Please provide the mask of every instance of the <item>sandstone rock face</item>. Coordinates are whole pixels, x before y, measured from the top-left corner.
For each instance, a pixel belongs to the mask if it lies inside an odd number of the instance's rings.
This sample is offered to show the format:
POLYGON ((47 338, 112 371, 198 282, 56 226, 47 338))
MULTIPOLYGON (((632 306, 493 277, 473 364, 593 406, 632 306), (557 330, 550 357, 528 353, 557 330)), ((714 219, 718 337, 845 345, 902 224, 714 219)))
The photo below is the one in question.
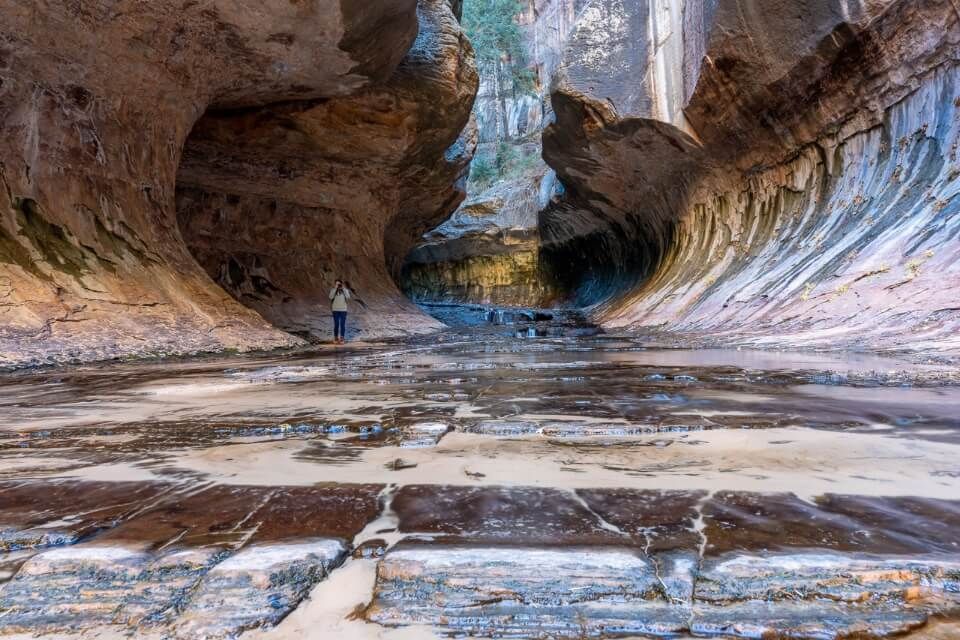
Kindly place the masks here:
POLYGON ((468 185, 469 197, 451 219, 428 234, 407 259, 402 278, 403 290, 417 301, 464 301, 497 305, 548 306, 557 298, 550 271, 540 262, 538 214, 556 194, 558 186, 554 172, 541 160, 540 134, 552 115, 549 99, 549 80, 560 62, 564 45, 586 0, 526 0, 516 19, 522 30, 526 69, 533 78, 532 89, 518 90, 501 76, 510 73, 507 62, 495 67, 481 65, 480 85, 473 111, 478 129, 477 162, 498 166, 498 174, 491 184, 478 178, 475 170, 468 185))
MULTIPOLYGON (((195 124, 207 112, 187 153, 196 183, 181 191, 191 224, 217 198, 233 198, 219 215, 227 226, 231 216, 263 204, 257 215, 292 215, 284 231, 297 232, 311 224, 303 208, 316 207, 325 181, 311 187, 295 174, 308 158, 282 158, 283 144, 275 148, 274 163, 261 158, 258 179, 237 195, 226 184, 204 191, 201 167, 237 160, 201 157, 203 148, 216 153, 216 139, 239 127, 254 134, 246 144, 258 154, 271 141, 316 148, 309 134, 269 132, 267 119, 285 126, 298 121, 318 135, 337 118, 364 118, 363 108, 396 118, 393 140, 352 140, 344 165, 363 157, 380 171, 354 191, 375 190, 386 180, 401 179, 400 195, 382 196, 389 204, 356 197, 356 237, 369 244, 365 257, 375 262, 383 253, 384 228, 395 229, 397 246, 439 221, 456 203, 457 150, 444 156, 464 124, 454 105, 472 97, 474 80, 468 49, 446 3, 424 2, 418 11, 416 0, 269 2, 253 5, 233 0, 140 3, 135 5, 8 0, 0 4, 0 110, 3 126, 0 155, 0 364, 19 364, 233 348, 246 349, 297 344, 300 340, 271 326, 259 314, 236 302, 211 280, 188 250, 177 222, 175 192, 182 151, 195 124), (421 89, 433 92, 425 102, 449 112, 426 122, 416 103, 421 89), (291 101, 295 104, 258 114, 258 107, 291 101), (265 191, 268 174, 288 176, 265 191), (398 176, 393 168, 405 160, 410 175, 398 176)), ((397 296, 390 283, 366 291, 368 305, 381 293, 397 296)), ((222 253, 229 253, 232 237, 224 229, 222 253)), ((277 284, 297 293, 308 288, 282 281, 277 284)), ((355 135, 371 134, 375 126, 354 128, 355 135)))
POLYGON ((404 266, 402 280, 406 293, 415 300, 432 301, 460 301, 504 305, 547 306, 551 299, 550 275, 541 271, 537 218, 539 210, 548 204, 553 190, 554 180, 551 172, 535 171, 518 179, 497 184, 468 199, 447 222, 427 234, 424 241, 408 255, 404 266))
POLYGON ((332 333, 327 293, 339 276, 354 288, 356 304, 350 328, 366 335, 392 335, 435 330, 441 325, 421 315, 397 289, 391 273, 398 273, 400 262, 417 238, 452 212, 463 198, 462 185, 474 145, 472 129, 466 128, 477 83, 470 47, 445 0, 420 2, 420 31, 411 51, 388 82, 344 98, 283 104, 252 111, 211 113, 199 121, 187 143, 178 178, 177 210, 186 243, 205 269, 224 289, 282 329, 315 337, 332 333))
POLYGON ((956 353, 960 213, 958 147, 960 136, 960 15, 951 1, 925 1, 744 3, 740 2, 640 2, 597 0, 584 9, 554 83, 552 99, 557 121, 544 132, 544 156, 567 188, 565 197, 541 215, 542 255, 560 271, 559 279, 608 326, 646 330, 660 328, 739 344, 911 348, 937 353, 956 353))

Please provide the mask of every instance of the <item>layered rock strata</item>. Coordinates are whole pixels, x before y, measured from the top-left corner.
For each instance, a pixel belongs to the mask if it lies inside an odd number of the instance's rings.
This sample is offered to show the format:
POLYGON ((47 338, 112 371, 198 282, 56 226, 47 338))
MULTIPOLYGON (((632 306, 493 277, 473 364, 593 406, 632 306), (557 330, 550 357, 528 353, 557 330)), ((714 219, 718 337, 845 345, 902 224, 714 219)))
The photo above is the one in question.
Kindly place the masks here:
MULTIPOLYGON (((297 606, 313 586, 343 561, 352 538, 377 513, 380 487, 370 485, 318 488, 216 487, 185 493, 180 486, 115 485, 109 493, 103 485, 75 484, 77 488, 128 501, 130 513, 104 525, 100 536, 83 543, 42 550, 26 560, 0 591, 0 634, 15 632, 48 633, 100 628, 140 630, 141 634, 164 627, 174 638, 235 637, 247 629, 276 623, 297 606), (151 500, 144 495, 152 490, 161 495, 151 500)), ((12 532, 23 526, 24 516, 54 521, 59 515, 84 521, 90 517, 59 506, 30 513, 0 510, 0 525, 12 532)), ((3 486, 2 494, 27 503, 40 486, 27 484, 16 487, 3 486)))
MULTIPOLYGON (((247 630, 274 627, 299 606, 323 609, 323 600, 304 601, 311 588, 350 570, 350 562, 376 562, 376 581, 371 601, 351 615, 385 626, 428 625, 434 632, 517 638, 693 634, 697 636, 822 638, 898 636, 924 627, 932 616, 956 612, 960 590, 956 501, 915 498, 826 495, 802 499, 791 494, 483 486, 407 485, 391 491, 376 485, 275 487, 73 482, 112 506, 125 501, 128 509, 78 543, 64 539, 54 549, 24 545, 17 560, 0 550, 0 566, 13 566, 9 575, 0 574, 0 634, 43 633, 67 637, 135 633, 148 637, 233 638, 247 630), (397 544, 365 537, 371 530, 385 527, 397 544)), ((12 534, 30 527, 62 528, 64 521, 92 523, 87 505, 41 504, 36 497, 57 494, 64 481, 0 482, 0 529, 12 534)))
POLYGON ((610 327, 646 330, 657 328, 741 344, 901 348, 956 353, 960 275, 957 271, 960 173, 957 157, 960 89, 958 10, 950 1, 810 2, 767 4, 728 2, 641 3, 598 0, 584 10, 556 79, 552 99, 557 120, 544 135, 544 154, 567 188, 564 200, 541 214, 542 254, 562 272, 564 265, 575 265, 561 280, 610 327))
POLYGON ((403 268, 402 281, 404 290, 413 300, 434 302, 441 301, 542 307, 548 305, 553 294, 549 285, 550 275, 542 272, 539 256, 539 235, 536 230, 537 211, 548 203, 552 180, 549 176, 540 175, 539 179, 499 184, 467 200, 448 221, 425 236, 425 240, 409 253, 403 268))
POLYGON ((467 200, 447 222, 430 232, 408 257, 401 280, 405 292, 415 300, 433 302, 463 301, 482 304, 545 307, 558 298, 550 271, 544 267, 539 255, 538 212, 548 205, 559 189, 554 172, 541 161, 540 133, 553 116, 548 95, 550 79, 561 60, 562 49, 586 0, 526 0, 515 19, 521 30, 526 57, 524 72, 529 73, 533 85, 519 90, 505 77, 515 72, 516 61, 502 61, 496 65, 481 66, 480 83, 474 113, 478 128, 478 149, 467 200), (491 180, 484 179, 478 166, 482 164, 498 175, 491 180))
POLYGON ((430 625, 445 632, 487 636, 582 638, 693 633, 697 636, 823 638, 893 636, 923 627, 930 613, 956 605, 960 566, 946 530, 919 532, 913 539, 875 525, 880 514, 911 513, 916 523, 933 503, 910 499, 868 500, 828 495, 811 504, 788 495, 720 494, 594 489, 571 492, 536 488, 402 487, 391 503, 403 531, 429 536, 429 542, 408 541, 388 551, 378 567, 377 587, 366 617, 384 625, 430 625), (915 552, 928 544, 929 554, 915 552))
MULTIPOLYGON (((351 192, 375 191, 388 180, 401 183, 382 199, 355 197, 348 227, 359 245, 336 247, 341 254, 376 261, 384 254, 384 234, 391 238, 387 256, 404 252, 403 244, 443 218, 458 203, 454 183, 467 146, 454 145, 466 119, 457 108, 471 99, 475 82, 468 48, 446 2, 423 2, 418 13, 417 0, 387 0, 364 4, 319 0, 304 3, 268 2, 251 11, 247 3, 219 0, 191 3, 155 2, 126 6, 11 0, 0 7, 0 111, 4 134, 0 143, 0 363, 9 364, 94 360, 107 357, 285 346, 300 343, 230 296, 206 274, 188 248, 177 222, 175 190, 183 150, 197 121, 208 112, 186 154, 192 168, 181 173, 196 182, 180 194, 191 224, 204 216, 222 216, 221 252, 230 254, 230 216, 253 209, 262 222, 255 232, 283 244, 275 235, 319 227, 342 228, 335 220, 312 222, 319 200, 342 198, 330 185, 338 179, 358 179, 351 192), (231 128, 252 131, 246 148, 260 154, 264 144, 274 144, 272 160, 247 158, 256 179, 236 174, 232 182, 251 182, 242 193, 202 191, 201 168, 217 166, 216 145, 202 142, 231 128), (296 176, 322 141, 341 146, 346 170, 328 164, 325 176, 296 176), (324 140, 323 126, 335 127, 338 116, 344 120, 340 140, 324 140), (423 102, 448 110, 424 121, 423 102), (298 120, 321 138, 283 128, 298 120), (377 127, 397 129, 397 135, 374 140, 377 127), (259 107, 291 101, 290 105, 257 115, 259 107), (221 215, 208 212, 219 197, 226 202, 221 215), (379 114, 381 121, 365 127, 359 120, 379 114), (268 132, 270 116, 280 130, 268 132)), ((399 297, 390 281, 374 285, 371 275, 366 304, 388 304, 399 297)), ((352 273, 346 259, 337 267, 309 264, 310 271, 352 273)), ((250 246, 245 251, 233 272, 255 265, 250 246)), ((297 295, 306 288, 282 280, 274 284, 297 295)))

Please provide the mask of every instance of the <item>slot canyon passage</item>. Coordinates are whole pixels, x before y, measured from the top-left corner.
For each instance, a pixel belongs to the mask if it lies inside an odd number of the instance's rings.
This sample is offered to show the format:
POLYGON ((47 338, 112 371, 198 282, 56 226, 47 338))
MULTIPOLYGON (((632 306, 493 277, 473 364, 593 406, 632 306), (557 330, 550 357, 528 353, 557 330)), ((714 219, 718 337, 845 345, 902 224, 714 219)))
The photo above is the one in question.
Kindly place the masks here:
POLYGON ((0 0, 0 637, 209 639, 643 638, 647 637, 960 640, 960 1, 945 0, 0 0), (347 345, 333 344, 329 291, 338 277, 350 287, 347 345))

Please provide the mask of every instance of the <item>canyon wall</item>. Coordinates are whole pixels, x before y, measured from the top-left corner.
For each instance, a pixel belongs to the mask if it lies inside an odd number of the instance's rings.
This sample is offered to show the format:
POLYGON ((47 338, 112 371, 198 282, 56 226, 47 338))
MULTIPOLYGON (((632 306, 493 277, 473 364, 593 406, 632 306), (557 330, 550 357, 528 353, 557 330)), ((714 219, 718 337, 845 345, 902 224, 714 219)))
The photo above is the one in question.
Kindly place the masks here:
POLYGON ((402 273, 402 286, 410 297, 419 301, 461 301, 512 306, 545 306, 555 295, 548 276, 542 272, 539 254, 540 241, 537 226, 538 212, 550 202, 555 182, 551 173, 544 167, 533 169, 511 179, 500 181, 468 198, 449 220, 430 232, 408 255, 402 273))
POLYGON ((404 256, 423 233, 449 216, 463 198, 463 185, 475 142, 475 131, 467 125, 477 84, 468 41, 463 37, 446 0, 420 0, 420 32, 410 52, 387 82, 339 99, 277 104, 255 110, 211 112, 198 122, 186 146, 178 177, 177 211, 184 238, 193 255, 220 286, 279 328, 311 338, 332 333, 328 291, 338 277, 344 279, 354 292, 354 309, 350 319, 350 335, 399 336, 435 330, 443 326, 419 312, 394 283, 404 256))
POLYGON ((459 140, 477 83, 469 46, 445 1, 431 0, 416 0, 261 2, 255 7, 238 0, 136 3, 3 0, 0 4, 0 206, 0 365, 16 365, 217 350, 293 346, 302 341, 277 327, 313 335, 334 273, 354 277, 363 300, 373 311, 391 307, 401 299, 387 272, 396 269, 410 242, 453 210, 463 195, 457 185, 473 146, 469 132, 459 140), (362 279, 363 261, 377 266, 374 274, 362 279), (209 271, 230 289, 232 296, 214 282, 209 271), (348 228, 348 241, 331 239, 348 228))
POLYGON ((960 9, 950 0, 851 2, 828 0, 782 3, 740 2, 641 2, 595 0, 583 11, 556 77, 551 100, 557 119, 544 133, 544 156, 566 186, 564 197, 541 213, 542 257, 554 267, 556 278, 605 325, 620 330, 660 330, 726 344, 923 350, 932 354, 957 354, 960 323, 960 166, 957 155, 960 132, 960 9))
POLYGON ((408 257, 401 282, 406 293, 417 301, 463 301, 504 305, 549 306, 558 296, 549 273, 541 268, 538 212, 548 205, 559 189, 554 173, 541 159, 541 133, 552 117, 549 95, 550 80, 561 61, 564 45, 587 0, 523 0, 515 20, 520 27, 525 58, 521 61, 502 58, 491 64, 480 65, 480 84, 474 111, 478 132, 478 148, 468 187, 468 199, 445 224, 431 231, 408 257), (517 86, 510 78, 519 70, 529 74, 529 86, 517 86))

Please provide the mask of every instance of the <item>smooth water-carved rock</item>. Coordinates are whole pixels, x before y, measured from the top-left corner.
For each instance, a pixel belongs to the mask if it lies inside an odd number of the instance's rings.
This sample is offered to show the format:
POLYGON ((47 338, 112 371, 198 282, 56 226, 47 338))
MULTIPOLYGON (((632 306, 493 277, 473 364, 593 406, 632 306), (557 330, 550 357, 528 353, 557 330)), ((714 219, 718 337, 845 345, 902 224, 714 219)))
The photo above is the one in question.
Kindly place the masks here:
POLYGON ((632 550, 612 548, 585 548, 545 549, 506 547, 450 547, 408 546, 388 552, 379 567, 376 596, 366 615, 368 619, 388 625, 407 624, 429 624, 443 631, 484 635, 505 634, 523 637, 579 637, 608 634, 676 633, 685 628, 689 613, 688 606, 674 605, 662 597, 656 570, 652 562, 632 550))
MULTIPOLYGON (((295 3, 271 1, 252 13, 247 3, 223 0, 194 3, 151 2, 121 11, 109 4, 11 1, 0 10, 0 107, 4 133, 0 156, 0 364, 9 365, 295 345, 301 341, 273 327, 257 313, 236 302, 199 267, 178 226, 175 193, 182 150, 196 123, 206 111, 216 124, 231 112, 251 135, 250 148, 260 154, 249 120, 260 106, 289 103, 284 111, 305 112, 310 101, 331 99, 329 124, 344 137, 329 140, 315 121, 315 144, 285 147, 278 140, 298 137, 283 126, 295 120, 281 115, 271 139, 261 118, 259 139, 276 151, 272 157, 234 163, 226 185, 242 183, 248 190, 224 195, 222 221, 207 228, 230 251, 230 214, 263 213, 263 225, 250 231, 259 242, 284 244, 275 234, 284 231, 290 248, 323 226, 346 232, 361 249, 342 250, 341 254, 370 261, 370 266, 339 264, 344 276, 370 270, 369 281, 355 278, 367 305, 388 305, 400 298, 380 261, 386 237, 390 257, 456 207, 458 169, 470 153, 469 138, 456 146, 476 86, 470 53, 446 2, 423 2, 419 14, 416 0, 355 3, 321 0, 295 3), (303 211, 336 194, 335 183, 349 175, 313 175, 297 180, 294 166, 317 156, 316 147, 331 142, 354 156, 355 178, 373 192, 389 180, 401 185, 385 203, 355 198, 353 215, 327 216, 314 224, 303 211), (361 125, 351 130, 347 120, 362 120, 365 113, 394 113, 398 119, 380 123, 401 135, 377 139, 361 125), (418 105, 436 106, 443 112, 417 112, 418 105), (338 100, 361 94, 351 108, 338 100), (280 185, 289 202, 277 197, 280 185), (386 168, 405 165, 406 173, 386 168)), ((276 292, 256 252, 249 251, 227 267, 226 284, 246 277, 256 299, 276 292)), ((305 292, 277 276, 276 288, 290 288, 294 297, 305 292)), ((325 300, 310 298, 299 306, 327 308, 325 300)), ((282 329, 309 330, 280 321, 282 329)), ((195 144, 186 159, 198 162, 195 144)), ((188 199, 190 213, 203 207, 188 199)), ((310 263, 304 267, 315 274, 322 268, 310 263)), ((201 124, 198 140, 210 130, 201 124)))
POLYGON ((341 562, 347 551, 342 541, 331 539, 320 539, 311 541, 270 545, 252 545, 213 568, 204 578, 191 597, 176 625, 176 636, 184 638, 220 638, 235 637, 246 629, 275 624, 295 608, 317 582, 326 577, 330 570, 341 562))
POLYGON ((213 112, 198 122, 188 142, 178 176, 177 214, 188 246, 210 275, 232 295, 284 330, 312 337, 325 336, 333 330, 327 294, 337 278, 343 278, 354 290, 349 329, 351 335, 400 335, 436 330, 440 325, 417 311, 396 287, 392 279, 409 248, 424 231, 447 217, 463 198, 462 185, 473 148, 472 129, 466 127, 477 82, 470 46, 445 0, 423 0, 419 6, 420 30, 411 50, 387 82, 340 99, 282 104, 251 112, 213 112))
POLYGON ((402 532, 422 538, 388 550, 379 567, 374 600, 365 612, 368 619, 389 626, 428 625, 445 632, 526 638, 678 634, 799 638, 892 637, 920 628, 933 616, 953 611, 960 601, 956 532, 950 530, 955 502, 889 498, 868 499, 869 505, 849 497, 820 496, 808 512, 797 511, 798 497, 773 494, 639 491, 626 489, 586 489, 570 492, 529 488, 473 488, 419 486, 401 488, 392 502, 402 532), (881 525, 877 515, 904 508, 940 513, 947 522, 938 529, 937 518, 916 518, 915 525, 931 534, 917 539, 909 553, 891 545, 901 521, 881 525), (732 505, 745 505, 762 520, 769 517, 771 534, 754 535, 753 523, 722 519, 732 505), (817 538, 815 521, 829 519, 825 538, 817 538), (779 525, 786 550, 778 550, 772 527, 779 525), (849 546, 839 532, 862 540, 849 546))
MULTIPOLYGON (((107 627, 117 630, 172 628, 180 637, 233 637, 249 628, 273 624, 293 610, 313 587, 345 558, 351 539, 378 515, 381 485, 352 485, 280 488, 215 486, 188 494, 170 491, 149 501, 123 484, 118 487, 139 501, 121 520, 90 540, 43 551, 23 561, 0 589, 0 633, 81 631, 107 627)), ((109 496, 101 486, 83 482, 91 496, 109 496)), ((142 492, 144 485, 133 485, 142 492)))
POLYGON ((957 126, 959 16, 950 2, 788 3, 744 13, 737 2, 652 4, 598 0, 585 9, 557 77, 552 98, 557 120, 544 134, 544 154, 567 188, 564 199, 541 216, 542 254, 562 271, 560 279, 584 303, 605 303, 594 310, 609 326, 642 330, 661 329, 738 343, 903 348, 953 352, 950 339, 960 321, 951 299, 957 295, 957 126))
POLYGON ((170 491, 171 487, 158 483, 54 482, 31 482, 12 482, 0 484, 0 551, 7 552, 25 549, 39 549, 76 543, 84 537, 115 526, 133 514, 161 498, 170 491))

